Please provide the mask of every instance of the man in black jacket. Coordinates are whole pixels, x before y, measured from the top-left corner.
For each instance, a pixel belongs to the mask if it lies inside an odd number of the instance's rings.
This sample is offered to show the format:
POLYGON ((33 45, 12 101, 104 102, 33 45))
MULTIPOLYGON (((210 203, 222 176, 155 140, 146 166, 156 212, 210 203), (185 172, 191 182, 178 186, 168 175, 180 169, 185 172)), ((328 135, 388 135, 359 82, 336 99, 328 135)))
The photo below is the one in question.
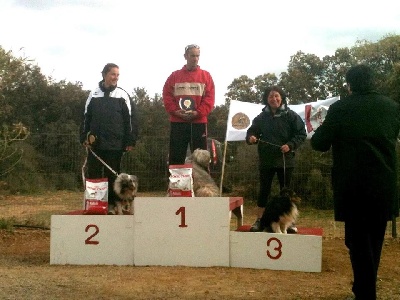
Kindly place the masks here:
MULTIPOLYGON (((80 135, 80 140, 83 145, 90 148, 114 171, 119 174, 122 156, 125 151, 131 151, 136 143, 138 132, 138 128, 136 112, 136 107, 127 92, 123 89, 117 86, 119 75, 119 68, 116 64, 110 63, 103 68, 102 74, 103 80, 99 82, 98 87, 91 91, 85 105, 83 128, 80 135)), ((88 151, 87 164, 87 177, 93 179, 107 177, 109 185, 109 194, 108 199, 109 213, 112 213, 117 197, 113 190, 113 184, 117 176, 110 170, 97 158, 93 155, 91 151, 88 151)))
POLYGON ((346 80, 350 96, 331 105, 324 121, 311 138, 311 144, 314 150, 327 151, 332 147, 333 162, 332 175, 332 181, 334 196, 335 220, 345 222, 345 243, 349 250, 354 278, 353 289, 356 299, 368 300, 376 299, 376 285, 377 275, 387 222, 399 214, 397 191, 397 164, 396 145, 400 127, 400 112, 399 105, 390 99, 377 93, 374 89, 374 75, 372 69, 365 65, 358 65, 349 69, 346 75, 346 80))

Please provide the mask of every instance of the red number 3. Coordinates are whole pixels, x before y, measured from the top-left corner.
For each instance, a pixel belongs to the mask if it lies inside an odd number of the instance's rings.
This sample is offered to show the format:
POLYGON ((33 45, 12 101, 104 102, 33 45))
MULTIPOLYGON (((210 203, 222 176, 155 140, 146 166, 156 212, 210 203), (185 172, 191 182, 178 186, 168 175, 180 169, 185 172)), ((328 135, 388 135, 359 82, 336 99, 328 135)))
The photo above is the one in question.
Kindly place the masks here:
POLYGON ((280 240, 275 237, 271 237, 267 242, 267 247, 271 247, 270 246, 272 242, 276 242, 277 244, 278 245, 274 248, 272 249, 276 251, 276 255, 272 255, 270 251, 268 249, 267 252, 267 256, 271 259, 278 259, 281 257, 282 253, 281 248, 282 250, 282 244, 280 240))

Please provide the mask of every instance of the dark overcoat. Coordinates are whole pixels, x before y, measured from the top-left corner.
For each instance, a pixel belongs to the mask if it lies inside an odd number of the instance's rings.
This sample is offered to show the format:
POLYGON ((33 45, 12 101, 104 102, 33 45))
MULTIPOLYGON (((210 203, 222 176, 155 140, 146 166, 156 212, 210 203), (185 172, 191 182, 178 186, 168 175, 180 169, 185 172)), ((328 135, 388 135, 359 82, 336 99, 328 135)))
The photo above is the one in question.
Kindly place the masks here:
POLYGON ((400 126, 400 117, 399 104, 384 96, 372 91, 361 94, 353 94, 346 98, 338 101, 330 106, 323 124, 317 128, 311 139, 312 148, 319 151, 327 151, 332 147, 333 162, 332 173, 332 182, 334 197, 335 220, 342 221, 358 218, 368 219, 375 218, 385 218, 390 221, 393 216, 399 216, 399 203, 397 193, 397 160, 396 147, 400 126))

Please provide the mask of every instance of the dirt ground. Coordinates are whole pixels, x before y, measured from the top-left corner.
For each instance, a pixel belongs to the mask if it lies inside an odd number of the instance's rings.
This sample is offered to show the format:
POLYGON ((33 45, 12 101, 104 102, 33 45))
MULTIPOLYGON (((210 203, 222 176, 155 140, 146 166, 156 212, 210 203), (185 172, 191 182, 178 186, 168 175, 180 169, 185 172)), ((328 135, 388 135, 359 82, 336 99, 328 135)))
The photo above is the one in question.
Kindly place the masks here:
MULTIPOLYGON (((328 300, 343 299, 351 295, 351 286, 352 274, 348 254, 343 238, 331 232, 332 224, 324 228, 322 263, 322 272, 316 273, 219 267, 206 268, 149 266, 145 267, 121 266, 72 266, 50 265, 50 230, 21 227, 16 227, 12 230, 0 229, 0 299, 87 299, 255 299, 324 299, 328 300)), ((385 241, 379 274, 378 289, 378 299, 385 300, 400 300, 400 239, 388 236, 385 241)), ((307 215, 316 215, 316 211, 305 213, 300 226, 315 226, 315 222, 307 215)), ((245 206, 245 224, 254 219, 254 209, 245 206)), ((0 200, 4 204, 9 198, 0 200)), ((5 215, 0 214, 0 219, 5 215)), ((26 203, 19 199, 20 203, 26 203)))

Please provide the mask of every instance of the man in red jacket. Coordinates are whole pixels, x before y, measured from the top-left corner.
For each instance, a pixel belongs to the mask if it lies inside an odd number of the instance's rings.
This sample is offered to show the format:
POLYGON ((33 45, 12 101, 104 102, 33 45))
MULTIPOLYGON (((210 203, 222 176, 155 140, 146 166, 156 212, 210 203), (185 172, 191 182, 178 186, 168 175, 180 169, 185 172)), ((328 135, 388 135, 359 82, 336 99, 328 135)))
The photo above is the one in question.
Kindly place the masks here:
POLYGON ((163 99, 165 108, 169 116, 171 126, 170 130, 169 165, 184 164, 188 145, 189 143, 191 152, 198 148, 207 150, 207 130, 208 116, 214 107, 215 101, 215 88, 213 80, 209 72, 202 70, 198 64, 200 53, 200 46, 192 44, 185 47, 185 51, 184 56, 187 62, 182 69, 174 71, 167 79, 163 88, 163 99))

